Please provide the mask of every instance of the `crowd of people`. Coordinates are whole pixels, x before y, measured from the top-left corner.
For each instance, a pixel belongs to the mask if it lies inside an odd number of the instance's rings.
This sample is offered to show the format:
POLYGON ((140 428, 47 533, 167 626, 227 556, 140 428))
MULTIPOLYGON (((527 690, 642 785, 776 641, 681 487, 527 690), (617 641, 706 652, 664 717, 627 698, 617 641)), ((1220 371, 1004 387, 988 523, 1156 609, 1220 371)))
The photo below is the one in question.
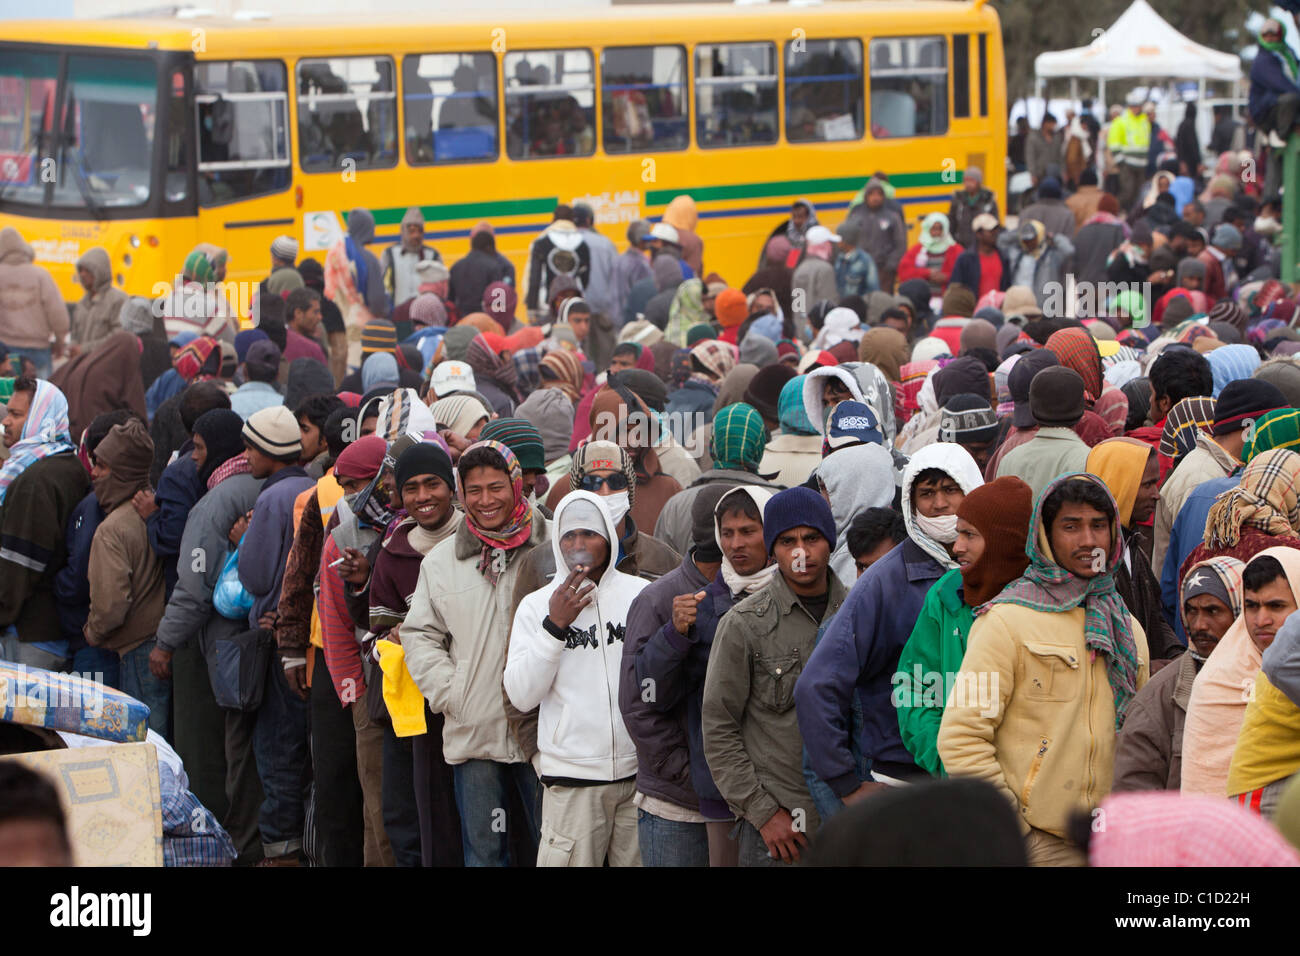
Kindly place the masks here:
POLYGON ((411 208, 396 243, 374 255, 374 217, 356 208, 322 264, 279 236, 249 316, 222 294, 226 251, 196 246, 170 293, 150 302, 115 289, 104 250, 91 249, 76 265, 86 294, 70 313, 17 231, 0 231, 0 324, 5 458, 0 469, 0 658, 28 667, 88 675, 149 705, 149 730, 175 747, 195 797, 220 821, 203 862, 276 865, 776 866, 797 863, 1300 864, 1300 370, 1296 291, 1278 280, 1276 209, 1228 151, 1196 200, 1202 171, 1160 158, 1134 209, 1081 168, 1071 190, 1053 159, 1009 232, 977 167, 912 244, 887 174, 873 174, 833 231, 803 198, 766 241, 750 277, 710 273, 693 200, 680 195, 659 221, 630 223, 623 250, 594 229, 591 208, 561 206, 531 245, 523 277, 497 249, 489 222, 472 229, 469 254, 447 266, 411 208), (1087 308, 1052 291, 1065 281, 1121 289, 1087 308))

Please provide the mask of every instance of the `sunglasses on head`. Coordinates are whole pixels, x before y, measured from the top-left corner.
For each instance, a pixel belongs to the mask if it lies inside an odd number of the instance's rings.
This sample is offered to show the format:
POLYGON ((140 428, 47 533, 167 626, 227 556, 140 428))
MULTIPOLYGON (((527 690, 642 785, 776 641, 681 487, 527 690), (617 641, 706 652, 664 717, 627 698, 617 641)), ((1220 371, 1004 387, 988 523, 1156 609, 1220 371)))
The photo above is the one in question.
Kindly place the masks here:
POLYGON ((605 476, 601 476, 589 474, 582 477, 579 484, 581 490, 592 492, 598 492, 604 486, 615 492, 628 489, 628 480, 626 475, 620 472, 605 476))

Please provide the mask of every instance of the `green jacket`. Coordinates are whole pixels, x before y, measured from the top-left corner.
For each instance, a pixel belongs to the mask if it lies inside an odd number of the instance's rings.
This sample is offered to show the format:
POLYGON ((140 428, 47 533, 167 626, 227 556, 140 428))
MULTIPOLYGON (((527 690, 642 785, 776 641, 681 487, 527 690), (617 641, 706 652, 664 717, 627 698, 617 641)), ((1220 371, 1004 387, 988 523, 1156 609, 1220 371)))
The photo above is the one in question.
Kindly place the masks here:
POLYGON ((961 666, 973 620, 973 609, 963 601, 961 570, 949 571, 935 583, 926 596, 912 633, 900 657, 897 671, 893 679, 893 700, 898 716, 902 741, 918 765, 936 777, 947 776, 938 752, 937 739, 947 697, 961 666))

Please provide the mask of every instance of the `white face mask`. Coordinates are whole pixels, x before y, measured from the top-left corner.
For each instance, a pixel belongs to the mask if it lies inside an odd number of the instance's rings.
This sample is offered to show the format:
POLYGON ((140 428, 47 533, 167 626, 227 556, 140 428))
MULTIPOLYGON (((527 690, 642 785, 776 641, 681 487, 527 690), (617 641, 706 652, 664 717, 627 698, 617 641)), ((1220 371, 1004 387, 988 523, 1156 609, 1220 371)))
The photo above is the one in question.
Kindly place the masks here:
POLYGON ((924 516, 918 510, 915 514, 915 521, 918 528, 925 534, 934 540, 942 544, 953 544, 958 536, 956 526, 957 516, 953 514, 933 518, 924 516))
POLYGON ((603 502, 610 515, 615 526, 619 525, 630 509, 630 499, 629 492, 625 490, 604 497, 603 502))

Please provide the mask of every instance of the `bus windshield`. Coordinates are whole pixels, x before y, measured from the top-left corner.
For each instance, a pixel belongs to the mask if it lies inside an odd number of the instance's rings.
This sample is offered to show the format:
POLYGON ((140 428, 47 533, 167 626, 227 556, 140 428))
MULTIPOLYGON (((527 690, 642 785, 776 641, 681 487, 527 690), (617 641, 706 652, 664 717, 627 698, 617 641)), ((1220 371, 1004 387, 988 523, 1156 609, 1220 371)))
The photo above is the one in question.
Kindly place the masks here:
POLYGON ((63 209, 84 208, 92 212, 143 205, 150 199, 158 97, 156 64, 149 58, 108 55, 67 55, 65 80, 59 89, 60 54, 0 50, 0 199, 11 202, 49 205, 63 209))

